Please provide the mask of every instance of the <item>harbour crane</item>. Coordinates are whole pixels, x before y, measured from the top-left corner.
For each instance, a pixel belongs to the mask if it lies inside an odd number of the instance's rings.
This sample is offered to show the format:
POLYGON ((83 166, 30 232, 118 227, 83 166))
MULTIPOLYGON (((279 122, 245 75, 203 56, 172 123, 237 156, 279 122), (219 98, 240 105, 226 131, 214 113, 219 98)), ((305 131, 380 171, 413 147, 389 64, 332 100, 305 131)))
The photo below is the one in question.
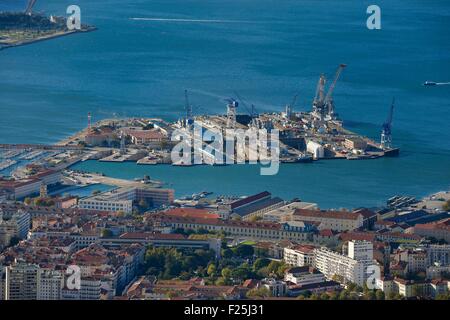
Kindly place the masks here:
POLYGON ((297 100, 299 93, 296 93, 293 98, 290 104, 287 104, 285 110, 286 117, 288 120, 291 116, 292 114, 292 112, 297 101, 297 100))
POLYGON ((325 75, 321 74, 317 85, 316 90, 315 96, 313 102, 313 112, 320 117, 323 113, 324 105, 324 91, 326 80, 325 75))
POLYGON ((193 113, 192 106, 189 102, 188 96, 188 92, 186 89, 184 93, 185 97, 185 102, 186 120, 186 125, 189 125, 192 121, 193 113))
POLYGON ((296 93, 293 98, 290 104, 289 105, 292 109, 295 105, 296 104, 299 93, 296 93))
POLYGON ((236 122, 237 108, 239 104, 234 98, 233 98, 224 99, 227 101, 227 128, 235 129, 236 127, 236 122))
POLYGON ((382 125, 381 142, 380 144, 382 149, 388 149, 392 147, 392 133, 391 131, 392 127, 393 113, 394 109, 395 97, 393 99, 387 119, 382 125))
POLYGON ((37 0, 29 0, 26 8, 24 13, 28 15, 31 15, 32 14, 32 10, 37 0))
POLYGON ((252 103, 251 108, 249 108, 244 99, 235 91, 234 93, 236 97, 237 97, 239 101, 245 108, 252 119, 256 116, 258 116, 255 113, 256 108, 255 107, 252 103))
POLYGON ((332 83, 329 88, 327 93, 324 99, 324 104, 327 110, 327 114, 330 119, 333 119, 335 115, 334 108, 334 103, 332 97, 333 92, 340 75, 345 67, 346 67, 346 64, 340 64, 336 72, 335 77, 332 83))

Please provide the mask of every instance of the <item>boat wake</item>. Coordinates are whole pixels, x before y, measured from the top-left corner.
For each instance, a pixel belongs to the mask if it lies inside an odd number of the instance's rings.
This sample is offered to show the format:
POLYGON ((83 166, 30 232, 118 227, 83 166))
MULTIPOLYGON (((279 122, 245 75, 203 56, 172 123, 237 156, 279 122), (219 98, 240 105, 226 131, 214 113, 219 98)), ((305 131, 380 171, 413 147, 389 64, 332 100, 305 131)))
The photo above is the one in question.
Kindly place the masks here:
POLYGON ((254 23, 256 22, 241 20, 233 20, 211 19, 185 19, 179 18, 181 19, 173 18, 155 18, 137 17, 133 17, 129 19, 131 20, 138 21, 146 21, 167 22, 175 22, 196 23, 254 23))

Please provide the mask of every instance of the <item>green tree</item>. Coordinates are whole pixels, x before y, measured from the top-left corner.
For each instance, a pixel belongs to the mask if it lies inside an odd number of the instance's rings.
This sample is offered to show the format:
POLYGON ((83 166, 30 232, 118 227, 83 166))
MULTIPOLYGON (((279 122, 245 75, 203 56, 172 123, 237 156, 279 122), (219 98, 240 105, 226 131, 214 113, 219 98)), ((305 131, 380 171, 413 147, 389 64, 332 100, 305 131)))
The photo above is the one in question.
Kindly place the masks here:
POLYGON ((444 294, 438 294, 435 299, 438 300, 450 300, 450 294, 448 293, 444 294))
POLYGON ((375 291, 371 290, 368 290, 368 291, 364 293, 364 296, 366 300, 377 300, 377 297, 375 291))
POLYGON ((271 297, 272 295, 270 291, 265 287, 261 287, 259 288, 255 288, 248 291, 246 295, 249 298, 262 298, 271 297))
POLYGON ((349 300, 350 296, 349 298, 349 294, 347 290, 342 290, 340 294, 339 295, 339 300, 349 300))
POLYGON ((254 249, 253 246, 245 244, 241 244, 234 249, 234 253, 238 256, 242 258, 247 258, 252 257, 254 253, 254 249))
POLYGON ((338 292, 334 291, 333 291, 330 296, 330 300, 339 300, 339 296, 338 292))
POLYGON ((222 269, 221 273, 223 278, 228 279, 230 279, 232 275, 232 270, 229 268, 226 267, 222 269))
POLYGON ((332 276, 332 280, 339 283, 343 283, 344 281, 343 277, 337 274, 335 274, 332 276))
POLYGON ((207 273, 210 277, 214 277, 216 273, 216 265, 212 263, 210 264, 209 264, 207 269, 207 273))
POLYGON ((221 254, 224 259, 229 259, 233 257, 233 251, 231 249, 227 248, 224 249, 223 248, 221 254))
POLYGON ((218 286, 224 286, 229 284, 229 280, 228 280, 223 277, 219 277, 215 282, 215 285, 218 286))
POLYGON ((320 295, 320 300, 329 300, 330 298, 330 296, 326 293, 325 292, 320 295))
POLYGON ((232 270, 232 277, 241 281, 252 277, 252 274, 250 268, 245 263, 237 268, 232 270))
POLYGON ((113 232, 109 229, 103 229, 101 233, 102 238, 109 238, 113 236, 113 232))
POLYGON ((376 299, 379 300, 385 300, 385 295, 383 291, 381 290, 376 290, 376 299))
POLYGON ((270 260, 266 258, 259 258, 257 259, 256 259, 253 265, 254 272, 255 271, 257 271, 264 267, 268 266, 270 264, 270 260))
POLYGON ((349 282, 347 285, 347 290, 350 292, 357 290, 357 285, 355 283, 349 282))
POLYGON ((258 257, 267 257, 268 255, 268 250, 267 248, 263 248, 255 247, 254 250, 254 255, 258 257))

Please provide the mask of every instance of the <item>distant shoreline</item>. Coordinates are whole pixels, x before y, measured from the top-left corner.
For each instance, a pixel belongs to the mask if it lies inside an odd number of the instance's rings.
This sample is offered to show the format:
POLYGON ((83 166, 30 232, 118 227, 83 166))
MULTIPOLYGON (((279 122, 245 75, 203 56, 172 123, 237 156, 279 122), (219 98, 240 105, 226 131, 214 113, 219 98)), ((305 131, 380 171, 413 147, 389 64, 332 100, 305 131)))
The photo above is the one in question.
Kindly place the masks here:
POLYGON ((2 45, 0 43, 0 51, 5 49, 28 45, 31 44, 39 42, 53 39, 70 35, 72 34, 81 33, 91 32, 97 30, 97 27, 91 26, 86 27, 86 28, 78 30, 63 31, 53 34, 40 37, 31 40, 21 41, 12 44, 2 45))

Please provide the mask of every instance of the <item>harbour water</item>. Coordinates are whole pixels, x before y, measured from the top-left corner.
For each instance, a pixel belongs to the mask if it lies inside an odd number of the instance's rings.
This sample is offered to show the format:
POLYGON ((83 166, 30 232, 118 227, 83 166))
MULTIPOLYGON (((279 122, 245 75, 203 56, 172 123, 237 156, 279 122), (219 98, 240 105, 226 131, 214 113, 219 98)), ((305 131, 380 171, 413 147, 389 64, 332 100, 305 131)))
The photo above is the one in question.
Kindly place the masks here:
MULTIPOLYGON (((79 164, 76 168, 103 172, 111 176, 135 178, 147 174, 174 187, 180 196, 206 190, 221 194, 246 194, 266 190, 287 199, 295 197, 317 202, 323 207, 350 207, 379 205, 394 194, 421 196, 450 187, 450 86, 423 87, 423 81, 447 82, 450 76, 450 3, 445 0, 417 0, 377 1, 382 11, 382 30, 367 30, 366 23, 368 1, 240 0, 156 0, 78 0, 84 22, 98 26, 98 31, 65 37, 0 51, 0 143, 53 143, 86 126, 86 115, 90 111, 95 119, 117 116, 156 116, 174 120, 183 115, 183 91, 188 88, 195 113, 224 113, 225 109, 223 98, 233 96, 235 91, 259 111, 280 110, 299 92, 296 110, 309 110, 319 74, 323 72, 332 77, 339 62, 348 65, 337 85, 334 96, 337 110, 349 130, 379 139, 381 123, 385 120, 392 97, 397 98, 393 127, 393 142, 402 149, 400 157, 363 161, 324 161, 311 164, 284 165, 277 176, 261 177, 257 166, 198 167, 180 168, 168 166, 140 166, 130 163, 118 164, 87 162, 79 164)), ((73 1, 65 0, 37 1, 36 10, 61 15, 73 1)), ((23 9, 25 1, 5 0, 0 2, 0 10, 23 9)))

